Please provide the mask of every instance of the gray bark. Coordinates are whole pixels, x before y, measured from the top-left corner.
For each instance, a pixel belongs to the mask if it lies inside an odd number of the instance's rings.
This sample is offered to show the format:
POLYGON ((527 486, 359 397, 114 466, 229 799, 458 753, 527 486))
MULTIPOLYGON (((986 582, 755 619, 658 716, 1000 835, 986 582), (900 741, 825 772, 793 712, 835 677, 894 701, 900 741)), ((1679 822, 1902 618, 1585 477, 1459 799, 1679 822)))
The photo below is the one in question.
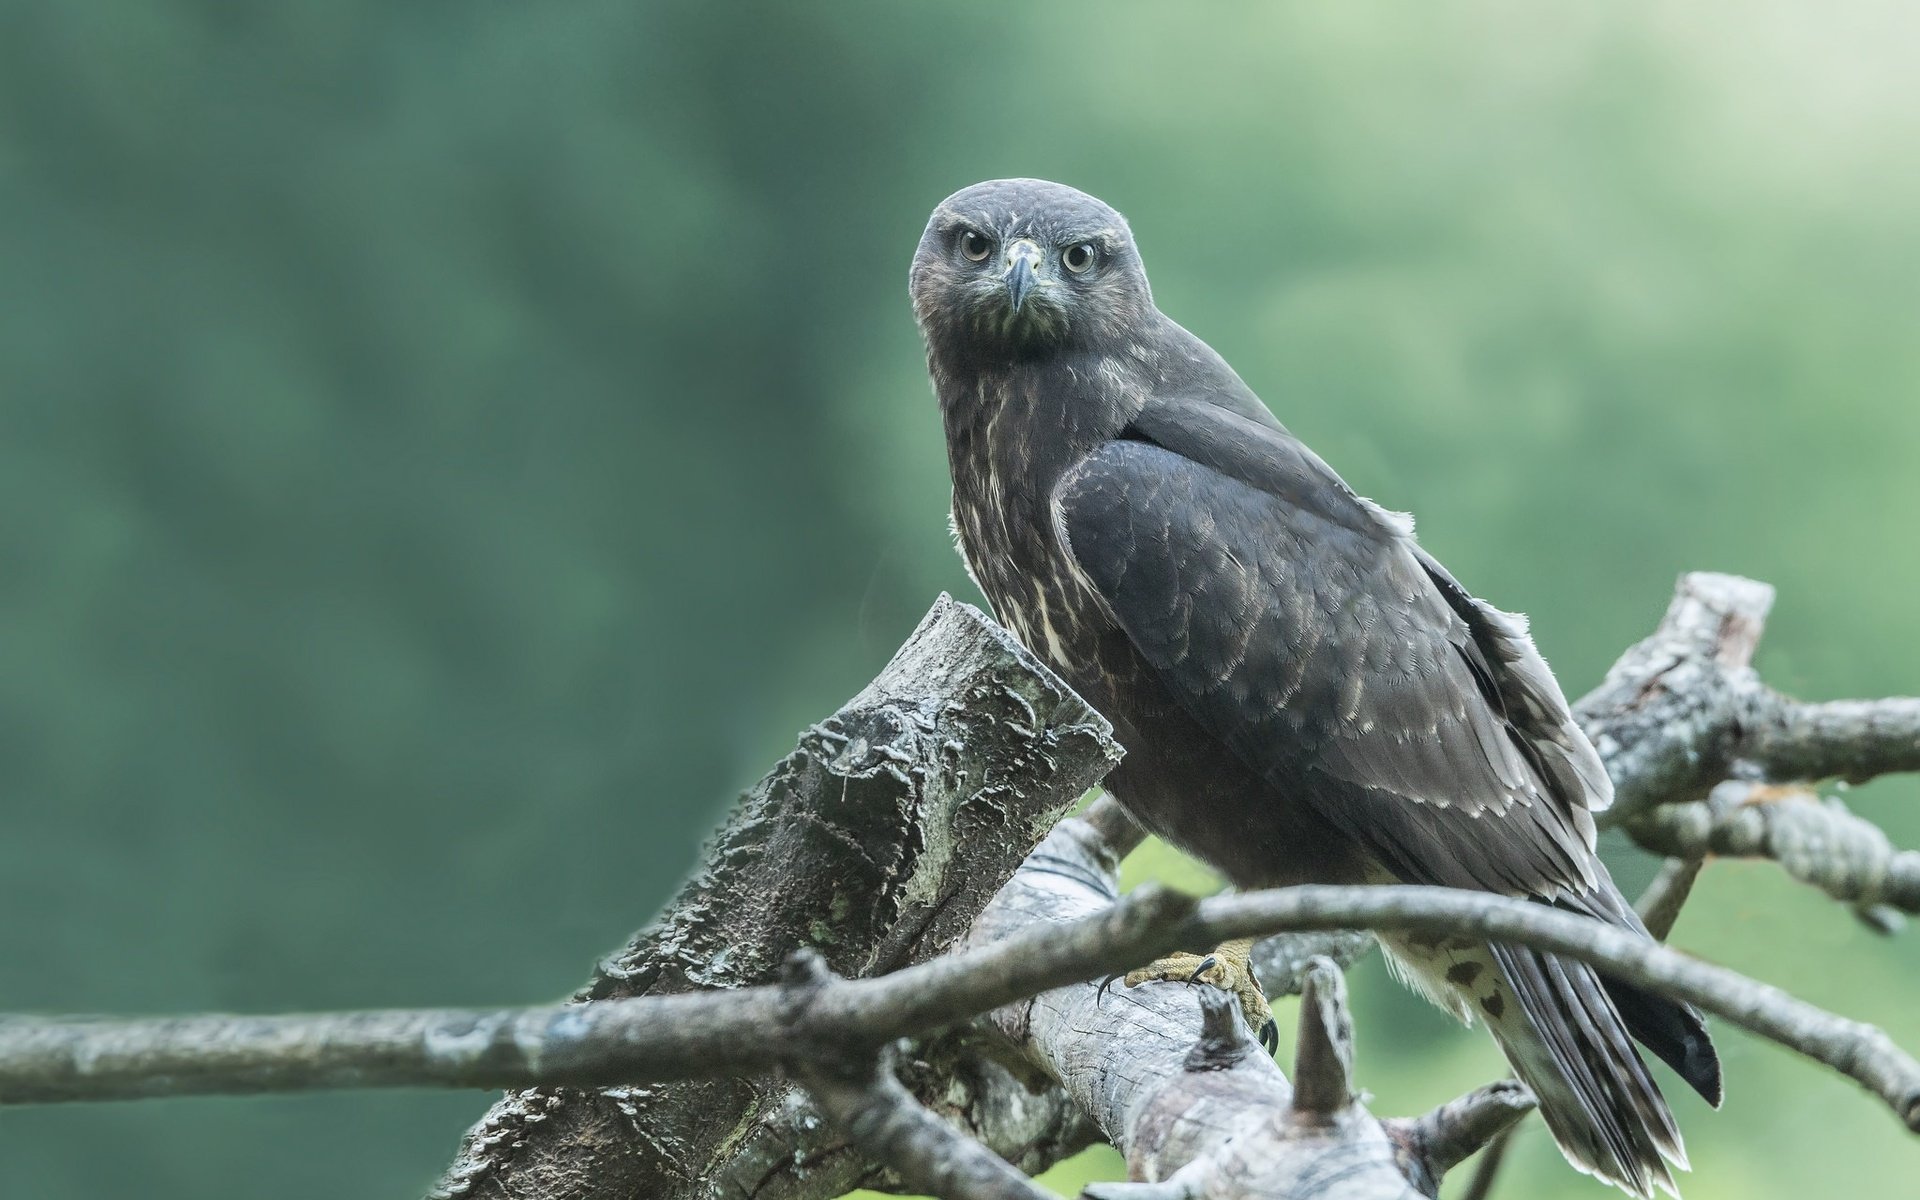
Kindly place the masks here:
MULTIPOLYGON (((980 614, 944 599, 886 672, 745 798, 678 901, 574 998, 595 1005, 500 1013, 348 1014, 319 1018, 187 1018, 155 1022, 9 1022, 0 1026, 0 1101, 421 1082, 541 1085, 509 1096, 476 1127, 438 1194, 554 1198, 651 1196, 823 1200, 853 1186, 944 1186, 957 1195, 1026 1196, 1024 1182, 954 1141, 956 1125, 1025 1172, 1041 1169, 1101 1131, 1127 1148, 1145 1199, 1194 1195, 1318 1198, 1333 1178, 1377 1181, 1354 1196, 1430 1194, 1446 1168, 1521 1111, 1512 1087, 1495 1084, 1413 1122, 1378 1121, 1352 1101, 1349 1032, 1325 951, 1351 957, 1368 941, 1339 927, 1471 933, 1565 953, 1700 1006, 1846 1072, 1920 1127, 1920 1065, 1871 1028, 1833 1017, 1766 986, 1540 906, 1447 890, 1305 888, 1193 902, 1144 889, 1111 908, 1111 862, 1140 836, 1109 801, 1060 826, 1051 841, 1000 887, 1042 831, 1118 757, 1102 721, 980 614), (1158 983, 1119 993, 1073 983, 1171 950, 1277 931, 1259 957, 1273 991, 1311 980, 1298 1089, 1246 1046, 1245 1029, 1205 991, 1158 983), (820 975, 805 986, 764 987, 797 949, 815 954, 820 975), (899 1072, 875 1067, 881 1041, 918 1034, 899 1072), (942 955, 996 892, 966 954, 942 955), (1028 996, 984 1026, 964 1017, 1028 996), (782 1067, 811 1082, 811 1095, 777 1078, 782 1067), (1101 916, 1065 921, 1089 896, 1101 916)), ((1665 619, 1578 708, 1621 792, 1613 818, 1644 844, 1675 854, 1655 905, 1670 923, 1706 851, 1763 854, 1870 915, 1910 900, 1912 858, 1845 811, 1798 800, 1752 815, 1706 793, 1722 779, 1852 778, 1920 766, 1920 701, 1798 703, 1763 687, 1748 665, 1772 593, 1749 580, 1688 575, 1665 619)))
MULTIPOLYGON (((937 955, 964 933, 974 916, 1053 822, 1119 758, 1108 724, 979 611, 944 596, 878 678, 833 717, 805 732, 796 751, 746 795, 711 845, 702 867, 658 920, 603 964, 576 1000, 742 987, 767 982, 790 951, 810 946, 843 976, 875 975, 937 955)), ((537 1197, 543 1200, 698 1197, 721 1177, 745 1185, 733 1149, 772 1114, 798 1116, 787 1083, 762 1076, 595 1090, 543 1089, 506 1095, 473 1127, 434 1197, 537 1197)))
POLYGON ((1835 777, 1857 782, 1888 772, 1920 770, 1920 698, 1810 703, 1797 701, 1765 687, 1750 664, 1775 595, 1769 585, 1729 575, 1692 573, 1682 576, 1668 610, 1654 634, 1623 653, 1600 686, 1575 705, 1575 716, 1599 750, 1616 787, 1616 801, 1601 824, 1624 824, 1632 834, 1634 821, 1662 805, 1705 799, 1712 788, 1726 779, 1811 782, 1835 777))
POLYGON ((1853 814, 1839 798, 1821 796, 1807 788, 1733 782, 1715 787, 1706 800, 1661 806, 1634 822, 1632 834, 1641 845, 1676 857, 1699 860, 1710 854, 1723 857, 1755 857, 1775 860, 1794 878, 1822 890, 1835 899, 1854 906, 1887 906, 1906 913, 1920 912, 1920 852, 1896 849, 1879 827, 1853 814))
MULTIPOLYGON (((1218 990, 1162 981, 1125 989, 1081 982, 1001 1009, 994 1018, 1002 1032, 1064 1086, 1127 1158, 1132 1184, 1098 1184, 1089 1194, 1102 1200, 1401 1200, 1434 1195, 1443 1172, 1531 1108, 1523 1088, 1504 1086, 1462 1099, 1418 1121, 1380 1121, 1358 1101, 1352 1079, 1353 1033, 1338 969, 1328 958, 1307 963, 1293 1084, 1253 1040, 1232 997, 1218 990)), ((1038 923, 1063 922, 1108 910, 1114 900, 1116 856, 1092 822, 1071 818, 1060 824, 982 916, 975 937, 984 940, 1014 936, 1038 923)))

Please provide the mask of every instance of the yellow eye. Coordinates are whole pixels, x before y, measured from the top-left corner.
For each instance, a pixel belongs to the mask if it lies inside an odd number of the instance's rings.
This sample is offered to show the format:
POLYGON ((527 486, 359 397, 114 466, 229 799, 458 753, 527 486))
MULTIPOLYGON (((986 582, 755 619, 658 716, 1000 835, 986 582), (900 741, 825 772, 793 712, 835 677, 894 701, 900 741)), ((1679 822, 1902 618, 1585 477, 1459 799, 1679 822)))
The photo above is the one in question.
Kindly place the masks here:
POLYGON ((991 240, 977 230, 967 230, 962 236, 959 243, 962 254, 969 260, 975 262, 985 261, 991 251, 991 240))
POLYGON ((1096 247, 1091 243, 1080 243, 1066 249, 1062 255, 1062 263, 1068 271, 1077 274, 1084 273, 1094 265, 1097 257, 1096 247))

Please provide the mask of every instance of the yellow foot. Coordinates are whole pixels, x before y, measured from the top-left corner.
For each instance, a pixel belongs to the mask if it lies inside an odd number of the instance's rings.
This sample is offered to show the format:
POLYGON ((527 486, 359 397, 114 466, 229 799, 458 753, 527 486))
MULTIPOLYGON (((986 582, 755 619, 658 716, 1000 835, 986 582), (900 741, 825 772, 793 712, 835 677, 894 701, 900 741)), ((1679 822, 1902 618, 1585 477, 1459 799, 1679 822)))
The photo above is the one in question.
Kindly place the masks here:
POLYGON ((1210 984, 1234 995, 1239 1002, 1249 1027, 1255 1030, 1263 1047, 1271 1053, 1278 1049, 1278 1034, 1269 1003, 1253 973, 1250 958, 1253 939, 1236 939, 1222 944, 1209 954, 1176 953, 1124 976, 1123 982, 1126 987, 1157 981, 1210 984))

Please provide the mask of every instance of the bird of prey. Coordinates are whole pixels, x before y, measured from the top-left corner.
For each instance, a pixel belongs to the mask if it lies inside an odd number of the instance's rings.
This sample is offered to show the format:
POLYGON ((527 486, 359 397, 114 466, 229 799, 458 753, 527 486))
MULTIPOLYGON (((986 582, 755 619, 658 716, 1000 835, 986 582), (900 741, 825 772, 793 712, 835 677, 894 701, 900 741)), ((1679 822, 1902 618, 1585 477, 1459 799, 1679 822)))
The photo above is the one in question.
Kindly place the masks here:
MULTIPOLYGON (((1104 202, 1061 184, 1015 178, 982 183, 954 193, 934 210, 912 263, 909 286, 948 440, 954 532, 971 574, 1003 622, 1111 721, 1127 755, 1106 784, 1140 824, 1246 887, 1392 881, 1519 896, 1646 934, 1596 854, 1593 815, 1611 802, 1611 783, 1521 619, 1475 597, 1416 542, 1410 519, 1362 497, 1277 421, 1218 353, 1156 309, 1128 223, 1104 202)), ((1462 1019, 1482 1016, 1572 1164, 1637 1196, 1674 1187, 1665 1160, 1685 1167, 1682 1138, 1633 1041, 1637 1039, 1715 1105, 1722 1095, 1718 1059, 1697 1011, 1554 955, 1467 938, 1382 937, 1403 978, 1462 1019)))

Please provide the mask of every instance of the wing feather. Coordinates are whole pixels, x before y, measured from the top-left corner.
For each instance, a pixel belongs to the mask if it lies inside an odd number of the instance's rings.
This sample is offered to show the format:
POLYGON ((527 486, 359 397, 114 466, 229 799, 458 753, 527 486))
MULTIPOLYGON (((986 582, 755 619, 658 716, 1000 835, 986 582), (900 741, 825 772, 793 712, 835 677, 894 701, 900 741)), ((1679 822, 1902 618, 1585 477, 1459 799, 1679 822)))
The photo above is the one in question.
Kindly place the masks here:
POLYGON ((1604 771, 1520 620, 1476 600, 1412 541, 1410 526, 1359 497, 1291 435, 1215 406, 1197 405, 1178 412, 1154 411, 1137 421, 1131 438, 1104 446, 1070 471, 1055 494, 1056 521, 1078 572, 1189 713, 1249 765, 1281 786, 1318 778, 1307 799, 1403 880, 1552 898, 1596 887, 1591 811, 1611 800, 1604 771))

